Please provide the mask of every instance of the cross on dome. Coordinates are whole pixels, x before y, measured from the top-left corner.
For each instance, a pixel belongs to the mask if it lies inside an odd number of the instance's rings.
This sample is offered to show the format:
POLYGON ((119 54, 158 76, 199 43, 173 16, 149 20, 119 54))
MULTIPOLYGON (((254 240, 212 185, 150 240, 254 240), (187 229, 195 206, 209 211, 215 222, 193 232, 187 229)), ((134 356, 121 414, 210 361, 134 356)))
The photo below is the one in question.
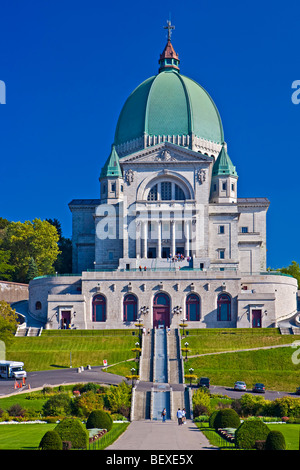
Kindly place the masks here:
POLYGON ((175 26, 171 25, 171 21, 169 20, 167 20, 167 26, 164 26, 164 29, 168 29, 168 41, 172 40, 171 39, 172 30, 176 29, 175 28, 175 26))

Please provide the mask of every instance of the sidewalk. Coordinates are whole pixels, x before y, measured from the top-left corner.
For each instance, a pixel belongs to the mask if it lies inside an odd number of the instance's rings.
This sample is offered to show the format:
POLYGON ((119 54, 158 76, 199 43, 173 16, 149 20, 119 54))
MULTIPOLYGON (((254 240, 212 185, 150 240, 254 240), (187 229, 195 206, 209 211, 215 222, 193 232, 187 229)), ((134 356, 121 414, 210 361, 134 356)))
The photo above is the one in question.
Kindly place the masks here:
POLYGON ((217 448, 210 445, 209 441, 191 420, 187 420, 186 424, 180 426, 174 421, 167 421, 164 423, 161 421, 152 421, 149 420, 145 421, 132 421, 126 431, 110 446, 105 449, 108 450, 195 450, 212 450, 217 448))

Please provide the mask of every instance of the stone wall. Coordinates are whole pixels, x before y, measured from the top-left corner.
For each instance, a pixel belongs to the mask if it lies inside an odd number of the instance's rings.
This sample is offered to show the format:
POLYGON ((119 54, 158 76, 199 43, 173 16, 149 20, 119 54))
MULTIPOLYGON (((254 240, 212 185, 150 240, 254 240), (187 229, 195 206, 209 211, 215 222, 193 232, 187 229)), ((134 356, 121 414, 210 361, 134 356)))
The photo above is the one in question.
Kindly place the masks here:
POLYGON ((12 303, 24 300, 28 300, 29 296, 29 292, 27 284, 16 283, 7 281, 0 281, 0 301, 3 300, 9 303, 12 303))

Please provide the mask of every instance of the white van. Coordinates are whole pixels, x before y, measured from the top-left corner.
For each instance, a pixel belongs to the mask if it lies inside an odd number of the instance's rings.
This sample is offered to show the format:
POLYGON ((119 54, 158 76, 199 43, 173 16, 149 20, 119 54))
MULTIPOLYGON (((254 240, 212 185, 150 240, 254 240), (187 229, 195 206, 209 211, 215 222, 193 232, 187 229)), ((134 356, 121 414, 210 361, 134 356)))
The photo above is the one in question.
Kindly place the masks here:
POLYGON ((23 370, 24 364, 23 362, 7 361, 0 361, 0 378, 8 379, 11 378, 18 379, 22 379, 27 377, 27 374, 25 370, 23 370))

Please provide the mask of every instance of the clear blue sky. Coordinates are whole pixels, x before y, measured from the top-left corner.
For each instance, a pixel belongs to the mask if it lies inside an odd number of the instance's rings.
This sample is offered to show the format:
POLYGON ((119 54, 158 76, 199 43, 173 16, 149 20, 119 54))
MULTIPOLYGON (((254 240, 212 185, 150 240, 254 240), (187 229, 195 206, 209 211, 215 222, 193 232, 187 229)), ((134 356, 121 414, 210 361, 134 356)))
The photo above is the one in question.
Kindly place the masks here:
POLYGON ((67 203, 74 198, 99 198, 99 172, 109 154, 119 113, 126 98, 137 85, 158 72, 158 58, 166 43, 165 25, 170 13, 176 28, 171 41, 181 60, 181 72, 199 82, 212 95, 221 115, 229 154, 239 173, 239 197, 268 197, 271 203, 268 215, 268 266, 275 268, 288 265, 293 260, 300 261, 299 244, 299 155, 300 107, 291 103, 292 81, 300 79, 299 53, 300 1, 270 2, 254 0, 250 2, 230 1, 142 1, 60 0, 1 1, 1 18, 0 41, 1 46, 0 77, 6 84, 6 105, 0 105, 0 216, 13 221, 52 218, 60 219, 64 236, 71 236, 71 216, 67 203))

